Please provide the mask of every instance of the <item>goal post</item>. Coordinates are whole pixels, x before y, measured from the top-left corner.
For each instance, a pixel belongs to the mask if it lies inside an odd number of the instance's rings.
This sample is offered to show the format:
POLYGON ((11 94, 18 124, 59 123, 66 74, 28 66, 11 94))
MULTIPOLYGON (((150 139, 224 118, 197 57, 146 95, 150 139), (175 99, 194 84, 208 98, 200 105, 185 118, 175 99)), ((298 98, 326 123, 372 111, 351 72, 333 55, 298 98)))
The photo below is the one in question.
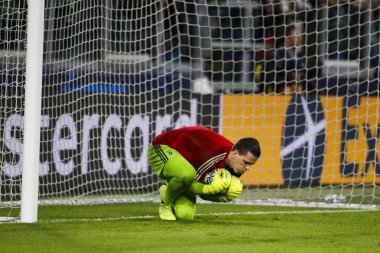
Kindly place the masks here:
POLYGON ((23 162, 21 207, 20 220, 27 223, 37 222, 38 204, 39 171, 40 141, 41 96, 42 90, 43 43, 44 25, 44 1, 34 0, 29 0, 28 5, 27 34, 25 85, 25 103, 24 130, 23 155, 24 157, 23 162))
POLYGON ((66 204, 158 201, 158 188, 162 183, 148 166, 147 150, 152 138, 165 131, 191 125, 202 125, 221 133, 234 142, 242 137, 253 136, 259 140, 262 148, 262 157, 242 178, 245 187, 239 202, 255 204, 331 206, 359 208, 380 208, 379 78, 379 7, 369 4, 357 5, 348 1, 337 4, 314 1, 217 0, 135 0, 131 1, 107 0, 70 0, 40 1, 10 0, 0 2, 0 113, 0 217, 20 219, 24 222, 35 222, 37 218, 37 204, 66 204))

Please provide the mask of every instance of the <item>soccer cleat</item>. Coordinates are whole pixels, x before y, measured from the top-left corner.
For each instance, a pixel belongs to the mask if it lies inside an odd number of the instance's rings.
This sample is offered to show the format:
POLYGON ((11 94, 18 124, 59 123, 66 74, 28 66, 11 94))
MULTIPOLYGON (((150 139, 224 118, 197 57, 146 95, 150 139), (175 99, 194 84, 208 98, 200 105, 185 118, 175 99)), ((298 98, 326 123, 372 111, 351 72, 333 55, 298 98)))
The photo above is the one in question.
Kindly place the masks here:
POLYGON ((159 215, 161 220, 176 220, 176 216, 173 213, 171 205, 161 204, 160 203, 159 211, 159 215))
MULTIPOLYGON (((171 205, 166 205, 168 204, 161 203, 159 207, 159 213, 160 219, 165 220, 176 220, 176 217, 173 212, 171 205)), ((162 200, 162 196, 166 193, 166 189, 167 189, 166 185, 162 185, 159 189, 160 194, 161 198, 161 202, 162 200)))

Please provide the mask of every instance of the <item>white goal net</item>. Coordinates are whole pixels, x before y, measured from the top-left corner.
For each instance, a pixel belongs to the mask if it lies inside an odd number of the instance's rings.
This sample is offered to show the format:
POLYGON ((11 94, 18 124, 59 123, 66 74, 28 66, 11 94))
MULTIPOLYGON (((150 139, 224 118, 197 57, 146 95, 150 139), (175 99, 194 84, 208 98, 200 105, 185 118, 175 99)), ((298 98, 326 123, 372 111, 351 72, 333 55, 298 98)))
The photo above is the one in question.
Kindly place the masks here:
MULTIPOLYGON (((256 202, 267 201, 275 203, 339 203, 376 206, 380 205, 379 82, 379 5, 376 1, 238 0, 138 0, 129 1, 111 0, 55 0, 45 2, 44 19, 42 102, 40 127, 39 198, 41 202, 52 199, 74 203, 84 198, 94 201, 133 201, 142 197, 146 199, 155 198, 160 182, 148 166, 147 149, 152 138, 163 131, 190 125, 203 125, 221 133, 234 142, 242 137, 251 136, 258 138, 262 148, 262 156, 257 164, 241 178, 246 186, 240 200, 256 202)), ((23 144, 25 86, 25 67, 27 2, 23 0, 0 1, 0 112, 0 216, 17 217, 20 205, 24 153, 23 144)))

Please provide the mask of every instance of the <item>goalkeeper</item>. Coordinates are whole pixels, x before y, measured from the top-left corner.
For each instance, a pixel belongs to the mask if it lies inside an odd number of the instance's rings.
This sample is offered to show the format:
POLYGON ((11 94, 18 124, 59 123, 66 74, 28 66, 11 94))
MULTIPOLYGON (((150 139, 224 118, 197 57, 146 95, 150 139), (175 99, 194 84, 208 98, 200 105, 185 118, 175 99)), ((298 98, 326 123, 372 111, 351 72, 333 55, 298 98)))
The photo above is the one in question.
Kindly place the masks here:
POLYGON ((159 209, 160 219, 167 220, 193 220, 196 208, 196 195, 200 195, 201 198, 212 201, 221 202, 232 201, 241 193, 242 187, 239 177, 256 163, 261 154, 259 142, 254 138, 242 138, 235 145, 230 141, 221 135, 208 128, 197 126, 192 126, 169 131, 161 134, 154 138, 148 149, 148 160, 150 165, 159 178, 165 181, 165 185, 160 187, 161 203, 159 209), (219 168, 225 168, 217 170, 211 183, 207 184, 202 183, 210 172, 219 168))

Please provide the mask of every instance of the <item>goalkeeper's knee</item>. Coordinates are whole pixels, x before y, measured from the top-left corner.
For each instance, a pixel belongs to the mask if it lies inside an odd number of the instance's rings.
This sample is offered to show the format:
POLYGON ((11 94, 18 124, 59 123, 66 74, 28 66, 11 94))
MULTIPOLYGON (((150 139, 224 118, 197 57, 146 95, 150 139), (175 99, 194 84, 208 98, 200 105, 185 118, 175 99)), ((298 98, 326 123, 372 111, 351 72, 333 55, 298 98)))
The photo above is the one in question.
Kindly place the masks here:
POLYGON ((179 207, 174 207, 175 213, 175 217, 176 215, 177 220, 193 220, 195 215, 195 206, 193 207, 187 207, 181 206, 179 207))
POLYGON ((196 210, 195 199, 194 202, 193 202, 187 199, 180 197, 175 203, 174 208, 174 212, 177 219, 178 220, 193 220, 195 215, 196 210))

